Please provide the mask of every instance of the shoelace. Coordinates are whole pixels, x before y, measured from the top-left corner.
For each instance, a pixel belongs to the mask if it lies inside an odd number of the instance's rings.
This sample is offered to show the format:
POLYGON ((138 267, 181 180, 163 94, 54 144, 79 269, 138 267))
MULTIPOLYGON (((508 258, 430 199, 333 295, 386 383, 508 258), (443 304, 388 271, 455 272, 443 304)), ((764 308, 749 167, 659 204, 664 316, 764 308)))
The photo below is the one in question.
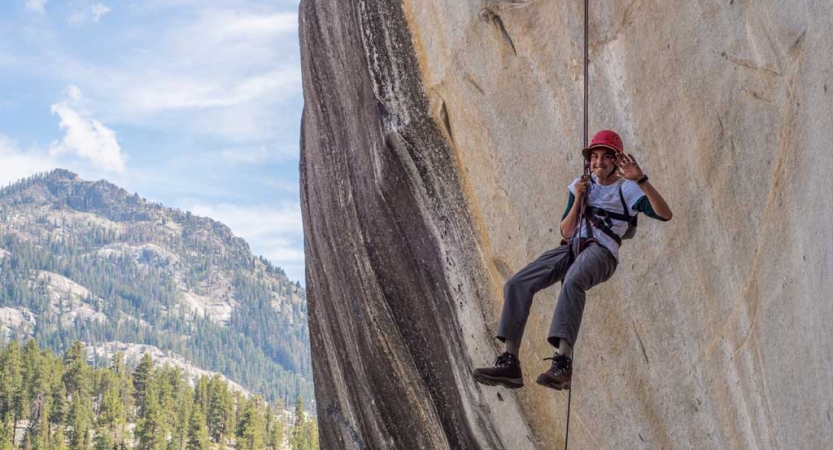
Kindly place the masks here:
POLYGON ((512 365, 511 358, 509 357, 513 356, 509 353, 507 352, 498 356, 493 365, 497 367, 503 367, 507 366, 512 365))
POLYGON ((543 361, 549 360, 553 361, 552 365, 554 366, 554 374, 558 375, 571 367, 571 360, 569 357, 561 355, 557 355, 559 356, 544 358, 543 361))

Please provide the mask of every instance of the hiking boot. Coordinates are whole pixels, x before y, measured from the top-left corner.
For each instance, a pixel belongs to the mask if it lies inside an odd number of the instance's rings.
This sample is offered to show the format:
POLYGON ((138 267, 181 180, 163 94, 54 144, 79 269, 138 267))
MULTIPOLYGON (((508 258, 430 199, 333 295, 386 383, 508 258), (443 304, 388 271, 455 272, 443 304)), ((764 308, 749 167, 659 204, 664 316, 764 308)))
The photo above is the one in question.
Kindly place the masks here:
POLYGON ((476 382, 490 386, 501 385, 510 389, 523 388, 523 378, 519 360, 516 356, 507 352, 503 352, 495 361, 493 367, 483 368, 478 368, 473 371, 473 376, 476 382))
POLYGON ((537 384, 557 390, 570 389, 572 373, 572 361, 570 357, 566 355, 557 354, 552 358, 546 358, 543 360, 552 360, 551 368, 537 377, 537 384))

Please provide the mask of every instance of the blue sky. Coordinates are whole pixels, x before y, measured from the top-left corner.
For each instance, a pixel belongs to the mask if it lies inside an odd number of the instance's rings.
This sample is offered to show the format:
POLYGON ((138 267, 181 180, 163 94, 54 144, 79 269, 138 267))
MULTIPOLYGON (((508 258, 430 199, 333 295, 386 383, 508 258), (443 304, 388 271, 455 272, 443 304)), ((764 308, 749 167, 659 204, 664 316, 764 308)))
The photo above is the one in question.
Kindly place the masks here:
POLYGON ((304 282, 303 242, 298 180, 300 119, 303 105, 297 23, 298 0, 3 0, 0 4, 0 184, 58 167, 69 169, 90 180, 105 179, 146 198, 219 220, 249 242, 253 251, 283 268, 291 279, 304 282))

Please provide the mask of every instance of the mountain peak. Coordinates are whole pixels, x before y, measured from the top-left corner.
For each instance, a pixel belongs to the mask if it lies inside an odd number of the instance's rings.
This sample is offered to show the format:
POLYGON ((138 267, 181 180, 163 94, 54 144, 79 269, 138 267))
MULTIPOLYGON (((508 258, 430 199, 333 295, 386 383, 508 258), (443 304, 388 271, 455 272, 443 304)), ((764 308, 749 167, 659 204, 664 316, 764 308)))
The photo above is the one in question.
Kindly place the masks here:
POLYGON ((45 177, 51 180, 59 180, 78 181, 80 180, 79 176, 75 173, 66 169, 61 168, 57 168, 47 173, 45 177))

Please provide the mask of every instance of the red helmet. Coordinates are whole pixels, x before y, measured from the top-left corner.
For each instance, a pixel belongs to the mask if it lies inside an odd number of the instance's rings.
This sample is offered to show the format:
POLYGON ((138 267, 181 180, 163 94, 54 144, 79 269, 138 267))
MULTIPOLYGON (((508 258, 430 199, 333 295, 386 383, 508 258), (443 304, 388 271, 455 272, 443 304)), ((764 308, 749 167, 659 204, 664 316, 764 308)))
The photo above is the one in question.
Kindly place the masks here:
POLYGON ((591 150, 598 148, 606 148, 618 153, 623 153, 623 144, 621 138, 616 132, 609 130, 601 130, 594 135, 589 146, 581 151, 586 160, 590 159, 591 150))

